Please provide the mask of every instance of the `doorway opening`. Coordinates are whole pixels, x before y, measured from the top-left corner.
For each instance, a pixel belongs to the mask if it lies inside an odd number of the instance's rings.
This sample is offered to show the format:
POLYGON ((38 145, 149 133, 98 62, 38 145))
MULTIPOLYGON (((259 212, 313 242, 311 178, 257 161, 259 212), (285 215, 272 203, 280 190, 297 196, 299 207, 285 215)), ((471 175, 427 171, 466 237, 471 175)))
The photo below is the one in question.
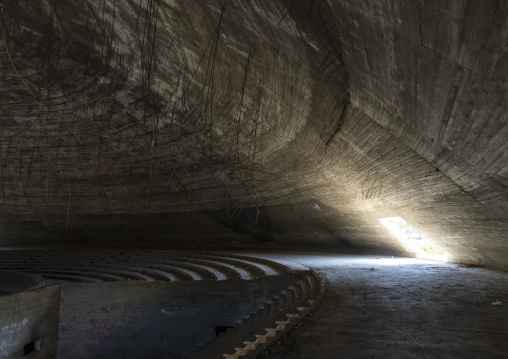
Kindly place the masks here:
POLYGON ((389 217, 387 218, 380 218, 379 221, 407 247, 412 251, 416 252, 417 258, 428 259, 438 261, 446 262, 448 258, 446 252, 426 238, 415 228, 401 217, 389 217))

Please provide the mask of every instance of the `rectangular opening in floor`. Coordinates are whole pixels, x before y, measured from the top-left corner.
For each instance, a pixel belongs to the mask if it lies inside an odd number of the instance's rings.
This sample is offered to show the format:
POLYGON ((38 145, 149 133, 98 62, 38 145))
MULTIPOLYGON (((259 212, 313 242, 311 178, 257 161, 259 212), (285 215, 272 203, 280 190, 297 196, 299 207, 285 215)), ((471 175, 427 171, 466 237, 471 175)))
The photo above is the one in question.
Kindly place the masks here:
POLYGON ((379 221, 407 247, 411 250, 415 252, 418 258, 447 262, 447 255, 444 250, 433 243, 427 238, 426 238, 414 227, 409 223, 400 217, 390 217, 386 218, 380 218, 379 221))

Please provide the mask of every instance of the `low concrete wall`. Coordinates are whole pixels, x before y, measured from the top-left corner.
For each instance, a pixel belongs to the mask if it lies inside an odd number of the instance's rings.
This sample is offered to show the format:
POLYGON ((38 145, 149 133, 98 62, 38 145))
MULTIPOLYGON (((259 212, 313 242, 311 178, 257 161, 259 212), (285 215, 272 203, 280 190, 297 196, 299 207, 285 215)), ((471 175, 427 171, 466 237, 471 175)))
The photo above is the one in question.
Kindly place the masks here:
POLYGON ((36 342, 29 351, 33 350, 32 354, 27 358, 50 359, 54 359, 57 355, 58 330, 60 299, 60 286, 53 286, 0 297, 0 358, 7 358, 11 359, 23 358, 25 345, 36 342))
POLYGON ((147 282, 137 281, 91 284, 66 284, 62 285, 58 358, 109 358, 180 358, 199 344, 214 337, 216 326, 231 326, 264 304, 269 299, 297 280, 297 275, 279 277, 270 277, 258 280, 248 281, 190 282, 147 282))

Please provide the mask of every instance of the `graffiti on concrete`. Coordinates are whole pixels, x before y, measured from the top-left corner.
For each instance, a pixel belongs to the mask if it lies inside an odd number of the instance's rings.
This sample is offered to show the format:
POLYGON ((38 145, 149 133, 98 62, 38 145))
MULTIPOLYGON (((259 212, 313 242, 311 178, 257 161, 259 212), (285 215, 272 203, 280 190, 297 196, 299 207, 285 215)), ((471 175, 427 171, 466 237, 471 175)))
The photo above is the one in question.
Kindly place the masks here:
POLYGON ((16 346, 18 333, 28 329, 28 319, 24 319, 20 322, 15 323, 7 325, 3 325, 2 320, 4 318, 0 318, 0 325, 1 329, 0 334, 0 359, 13 357, 13 350, 16 350, 16 346))
POLYGON ((110 339, 111 333, 111 329, 109 319, 102 319, 100 322, 97 318, 90 319, 91 327, 88 331, 87 336, 88 342, 94 344, 101 344, 106 342, 110 339))
POLYGON ((2 333, 8 333, 10 332, 15 333, 20 331, 28 326, 28 319, 23 319, 21 322, 17 323, 16 323, 2 327, 2 333))

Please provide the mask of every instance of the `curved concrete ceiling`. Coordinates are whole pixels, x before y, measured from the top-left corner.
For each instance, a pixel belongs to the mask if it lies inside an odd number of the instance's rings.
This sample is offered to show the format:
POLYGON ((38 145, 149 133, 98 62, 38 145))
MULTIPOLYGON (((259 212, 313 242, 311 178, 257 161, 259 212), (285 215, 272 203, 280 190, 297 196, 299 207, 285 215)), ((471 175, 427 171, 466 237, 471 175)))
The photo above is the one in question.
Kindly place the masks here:
POLYGON ((2 232, 7 245, 62 244, 76 243, 142 245, 154 240, 156 245, 241 245, 245 243, 287 247, 325 247, 337 250, 406 251, 376 220, 381 217, 402 216, 445 249, 453 260, 508 269, 508 182, 507 69, 508 5, 501 1, 428 1, 422 2, 363 0, 233 1, 163 0, 21 1, 3 3, 1 12, 2 52, 0 111, 1 204, 2 232))

